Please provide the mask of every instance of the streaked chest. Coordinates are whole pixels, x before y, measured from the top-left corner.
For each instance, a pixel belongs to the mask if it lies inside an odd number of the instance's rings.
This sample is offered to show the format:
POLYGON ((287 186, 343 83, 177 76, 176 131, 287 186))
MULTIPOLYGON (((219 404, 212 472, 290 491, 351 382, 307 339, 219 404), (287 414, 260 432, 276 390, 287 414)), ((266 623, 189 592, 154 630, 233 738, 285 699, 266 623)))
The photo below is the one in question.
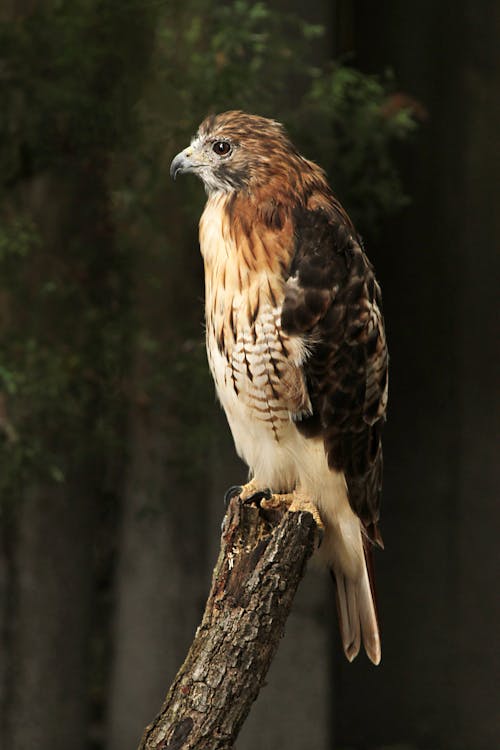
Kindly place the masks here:
POLYGON ((207 354, 219 397, 230 422, 236 420, 264 423, 277 440, 283 427, 290 423, 291 416, 308 410, 308 400, 301 368, 305 355, 303 343, 296 337, 289 337, 281 328, 281 310, 285 293, 284 279, 276 270, 280 264, 267 261, 273 250, 257 232, 239 241, 226 223, 219 205, 214 201, 213 205, 208 204, 200 223, 200 245, 205 264, 206 320, 207 354))

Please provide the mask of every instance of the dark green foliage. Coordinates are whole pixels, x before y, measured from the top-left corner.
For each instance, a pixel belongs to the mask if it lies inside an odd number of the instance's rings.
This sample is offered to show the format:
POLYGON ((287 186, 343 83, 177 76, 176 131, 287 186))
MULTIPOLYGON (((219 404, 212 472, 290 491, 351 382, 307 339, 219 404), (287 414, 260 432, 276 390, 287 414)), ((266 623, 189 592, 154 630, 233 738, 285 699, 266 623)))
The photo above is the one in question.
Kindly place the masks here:
POLYGON ((311 154, 328 172, 335 190, 348 207, 355 222, 362 232, 374 232, 382 216, 396 211, 406 204, 408 199, 403 190, 395 163, 392 148, 394 143, 405 139, 417 128, 410 99, 396 95, 394 80, 389 72, 382 77, 364 75, 355 69, 333 64, 330 69, 315 78, 297 117, 297 128, 309 142, 311 154), (308 133, 305 123, 314 123, 313 131, 308 133))
POLYGON ((302 151, 326 167, 341 199, 353 213, 361 232, 372 231, 381 215, 405 202, 391 155, 391 143, 407 136, 414 126, 408 107, 390 107, 393 82, 369 77, 339 64, 323 70, 313 67, 313 46, 322 29, 293 16, 279 14, 264 3, 241 0, 216 8, 205 0, 140 3, 111 0, 57 1, 38 3, 31 13, 1 25, 0 128, 0 271, 1 275, 0 372, 3 417, 0 440, 12 471, 3 473, 3 482, 17 481, 18 466, 26 463, 63 482, 71 457, 102 453, 106 463, 117 449, 116 430, 120 430, 128 398, 160 399, 167 411, 180 389, 191 389, 189 421, 199 426, 177 437, 181 456, 192 453, 197 434, 206 443, 202 404, 212 402, 202 346, 202 271, 196 248, 196 222, 204 196, 194 180, 181 183, 174 194, 168 184, 167 167, 172 155, 185 144, 207 112, 240 107, 283 120, 302 151), (147 363, 132 383, 127 373, 134 348, 147 363))
POLYGON ((114 448, 118 401, 122 396, 127 340, 129 262, 114 241, 107 182, 110 152, 130 144, 134 130, 134 104, 138 97, 152 39, 153 19, 149 6, 143 10, 139 3, 125 11, 121 2, 75 1, 37 3, 33 11, 0 25, 1 74, 0 79, 0 271, 0 392, 3 416, 0 426, 1 473, 0 486, 4 499, 20 491, 21 468, 62 483, 70 465, 77 468, 91 456, 114 448))
POLYGON ((85 157, 91 149, 115 147, 120 140, 130 138, 133 104, 138 95, 150 49, 154 16, 148 3, 125 4, 119 0, 48 0, 34 4, 33 10, 24 16, 0 25, 0 44, 2 72, 0 79, 0 144, 0 167, 3 183, 8 185, 56 165, 63 169, 68 157, 85 157))

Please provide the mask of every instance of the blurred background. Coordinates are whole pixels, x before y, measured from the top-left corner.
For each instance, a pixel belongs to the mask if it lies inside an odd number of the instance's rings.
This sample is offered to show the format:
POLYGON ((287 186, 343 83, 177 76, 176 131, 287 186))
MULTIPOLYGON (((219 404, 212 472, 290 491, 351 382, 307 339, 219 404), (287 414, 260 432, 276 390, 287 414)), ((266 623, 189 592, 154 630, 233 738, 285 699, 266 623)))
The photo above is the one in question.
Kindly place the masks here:
POLYGON ((201 185, 189 177, 170 184, 168 166, 208 112, 242 108, 283 121, 302 152, 325 167, 337 194, 355 220, 382 285, 391 357, 391 399, 385 441, 386 469, 382 527, 386 548, 376 559, 384 660, 374 669, 363 654, 349 666, 338 642, 333 590, 327 574, 310 571, 301 586, 280 651, 237 744, 238 749, 333 750, 494 750, 500 746, 498 503, 498 329, 500 126, 500 10, 495 0, 372 2, 360 0, 235 0, 215 4, 205 0, 1 0, 0 21, 0 747, 12 750, 121 750, 135 749, 145 724, 154 717, 192 639, 204 605, 217 552, 225 488, 244 479, 208 374, 203 341, 203 271, 197 244, 197 223, 205 199, 201 185))

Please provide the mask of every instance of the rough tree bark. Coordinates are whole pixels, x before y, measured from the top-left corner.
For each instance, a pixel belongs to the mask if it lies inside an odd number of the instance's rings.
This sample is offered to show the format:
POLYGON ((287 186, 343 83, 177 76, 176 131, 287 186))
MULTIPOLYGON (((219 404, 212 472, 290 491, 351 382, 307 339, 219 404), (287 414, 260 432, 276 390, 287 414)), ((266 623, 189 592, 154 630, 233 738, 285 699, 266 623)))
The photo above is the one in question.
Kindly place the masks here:
POLYGON ((271 509, 260 510, 235 498, 231 501, 224 523, 219 557, 213 575, 212 585, 204 615, 186 659, 169 690, 159 714, 145 731, 138 750, 230 750, 255 698, 258 694, 284 631, 285 623, 308 559, 312 553, 317 530, 312 514, 304 511, 288 511, 285 506, 277 504, 271 509))

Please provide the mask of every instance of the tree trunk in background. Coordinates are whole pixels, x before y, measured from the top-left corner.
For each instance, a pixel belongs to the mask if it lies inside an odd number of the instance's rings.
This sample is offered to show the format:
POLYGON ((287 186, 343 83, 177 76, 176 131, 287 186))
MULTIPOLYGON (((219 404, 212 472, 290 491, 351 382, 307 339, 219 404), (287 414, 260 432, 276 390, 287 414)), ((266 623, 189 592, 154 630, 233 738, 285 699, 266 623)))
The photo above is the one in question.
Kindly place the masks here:
MULTIPOLYGON (((78 425, 78 439, 74 435, 75 423, 49 415, 47 424, 31 423, 46 451, 54 450, 66 472, 60 482, 29 473, 19 480, 15 498, 4 498, 2 557, 4 596, 3 648, 6 656, 1 746, 16 750, 33 747, 42 750, 85 749, 88 739, 89 642, 92 612, 94 530, 97 518, 96 481, 102 487, 103 464, 87 448, 93 444, 99 405, 96 401, 96 414, 86 415, 78 425), (65 441, 59 439, 67 428, 65 441), (51 434, 57 445, 51 446, 51 434)), ((22 183, 17 192, 17 200, 33 219, 49 258, 65 254, 73 236, 92 244, 98 257, 104 257, 110 249, 109 236, 102 230, 106 225, 107 195, 102 176, 102 158, 101 154, 95 163, 74 161, 66 174, 47 174, 22 183)), ((83 347, 89 334, 84 319, 74 319, 72 337, 83 347)), ((49 314, 42 324, 56 342, 62 334, 49 314)), ((94 268, 91 297, 95 299, 103 290, 103 279, 94 268)), ((40 322, 29 317, 35 314, 28 308, 28 319, 35 332, 40 322)), ((99 383, 99 366, 97 362, 96 378, 99 383)), ((69 319, 75 313, 68 309, 69 319)), ((46 283, 37 278, 34 283, 46 283)))
MULTIPOLYGON (((128 439, 130 462, 125 479, 124 507, 119 541, 116 577, 116 603, 113 642, 114 656, 111 677, 108 725, 108 749, 113 750, 136 747, 146 725, 160 708, 168 688, 184 659, 203 611, 212 569, 207 561, 206 544, 207 517, 205 479, 208 470, 209 430, 206 424, 204 404, 192 403, 199 392, 192 384, 199 381, 199 354, 203 355, 201 264, 195 236, 187 244, 185 235, 169 247, 164 240, 168 233, 158 229, 148 245, 147 228, 142 236, 147 247, 137 249, 139 256, 135 273, 136 311, 139 319, 131 397, 131 410, 128 439), (197 430, 205 433, 205 439, 200 443, 197 430)), ((168 199, 168 213, 164 205, 147 207, 153 212, 157 210, 166 224, 173 217, 170 227, 177 226, 183 197, 172 192, 168 199)))
POLYGON ((8 667, 7 692, 9 696, 1 745, 12 750, 35 748, 39 750, 84 750, 87 746, 88 700, 88 642, 90 619, 92 560, 91 534, 94 509, 88 499, 80 494, 76 485, 70 497, 65 488, 47 486, 30 490, 20 503, 18 519, 7 565, 8 585, 11 593, 7 640, 8 667))
MULTIPOLYGON (((13 233, 31 222, 38 243, 20 251, 6 245, 19 275, 19 289, 3 279, 2 300, 9 314, 1 322, 2 350, 8 353, 6 368, 14 371, 14 386, 5 397, 19 413, 10 415, 20 434, 18 451, 1 453, 15 456, 11 494, 2 492, 0 555, 0 608, 2 641, 0 746, 14 750, 83 750, 89 746, 90 701, 100 722, 103 698, 92 693, 106 666, 95 655, 106 637, 94 624, 102 615, 102 597, 94 594, 99 522, 106 513, 98 503, 113 505, 116 496, 121 452, 114 439, 120 430, 117 402, 121 395, 127 318, 125 314, 128 258, 116 244, 110 221, 109 159, 124 142, 130 147, 133 110, 149 55, 153 11, 136 6, 124 12, 119 2, 54 3, 43 0, 10 0, 0 10, 0 20, 10 22, 2 30, 2 91, 9 103, 2 113, 2 133, 12 138, 2 152, 2 219, 12 223, 13 233)), ((92 741, 100 744, 100 727, 94 724, 92 741)))
POLYGON ((173 444, 183 425, 165 417, 169 407, 164 403, 156 403, 154 409, 135 407, 131 422, 131 464, 127 473, 118 563, 115 623, 113 640, 114 660, 110 690, 108 741, 109 750, 119 750, 136 747, 146 725, 160 707, 166 692, 184 658, 200 619, 207 575, 202 535, 203 523, 203 509, 197 523, 193 523, 194 509, 199 503, 203 493, 199 492, 195 476, 182 483, 170 463, 173 452, 173 444))
POLYGON ((417 4, 390 3, 375 7, 367 3, 356 4, 355 41, 359 64, 372 72, 392 66, 396 72, 398 89, 418 98, 431 114, 417 136, 417 149, 408 151, 412 166, 404 181, 413 203, 403 214, 384 223, 379 243, 367 242, 367 249, 382 287, 390 357, 390 399, 384 443, 384 486, 381 527, 386 549, 374 555, 382 642, 382 663, 376 670, 362 659, 349 666, 338 658, 336 687, 337 733, 340 743, 355 747, 405 742, 446 748, 457 716, 452 675, 454 657, 450 645, 455 621, 456 513, 456 356, 453 319, 457 300, 457 271, 454 258, 457 226, 453 224, 443 200, 454 177, 458 131, 449 132, 446 146, 443 138, 451 97, 456 102, 451 68, 457 52, 450 46, 459 42, 452 31, 445 47, 442 36, 445 28, 444 8, 428 1, 417 4), (361 705, 363 722, 358 719, 361 705))
POLYGON ((12 623, 9 617, 9 610, 11 606, 11 597, 12 589, 10 585, 12 581, 12 575, 9 568, 12 560, 11 546, 13 541, 11 533, 11 529, 4 510, 2 521, 0 525, 0 737, 2 741, 6 736, 7 729, 6 727, 8 707, 8 701, 10 700, 8 678, 7 647, 9 638, 8 631, 12 623))
POLYGON ((397 221, 387 222, 380 242, 368 244, 368 252, 377 269, 383 289, 391 358, 391 395, 385 445, 386 465, 382 525, 386 548, 376 561, 382 633, 382 665, 376 670, 360 662, 350 667, 339 661, 337 680, 337 734, 340 743, 354 747, 402 741, 422 745, 490 750, 498 746, 498 715, 494 685, 498 683, 498 648, 494 657, 487 646, 497 642, 499 608, 494 560, 498 519, 498 474, 494 461, 493 415, 496 410, 493 345, 496 339, 494 266, 498 269, 498 213, 494 195, 499 176, 497 139, 498 129, 498 7, 492 2, 475 5, 465 0, 459 3, 354 3, 357 62, 372 72, 394 67, 399 88, 420 100, 430 114, 417 139, 418 154, 411 152, 405 185, 415 201, 397 221))
POLYGON ((500 5, 493 0, 476 4, 469 0, 463 3, 464 25, 466 32, 466 54, 461 74, 463 101, 461 114, 465 121, 465 137, 463 145, 463 230, 459 246, 460 278, 460 307, 458 313, 459 346, 458 361, 460 375, 459 408, 460 432, 458 450, 458 536, 459 557, 457 574, 459 583, 456 616, 458 631, 456 673, 458 716, 455 745, 462 749, 489 750, 500 745, 500 717, 497 688, 500 684, 500 649, 498 643, 500 619, 498 532, 500 516, 498 455, 500 442, 499 437, 500 330, 498 319, 500 264, 500 215, 499 206, 500 160, 499 136, 500 132, 500 5))

